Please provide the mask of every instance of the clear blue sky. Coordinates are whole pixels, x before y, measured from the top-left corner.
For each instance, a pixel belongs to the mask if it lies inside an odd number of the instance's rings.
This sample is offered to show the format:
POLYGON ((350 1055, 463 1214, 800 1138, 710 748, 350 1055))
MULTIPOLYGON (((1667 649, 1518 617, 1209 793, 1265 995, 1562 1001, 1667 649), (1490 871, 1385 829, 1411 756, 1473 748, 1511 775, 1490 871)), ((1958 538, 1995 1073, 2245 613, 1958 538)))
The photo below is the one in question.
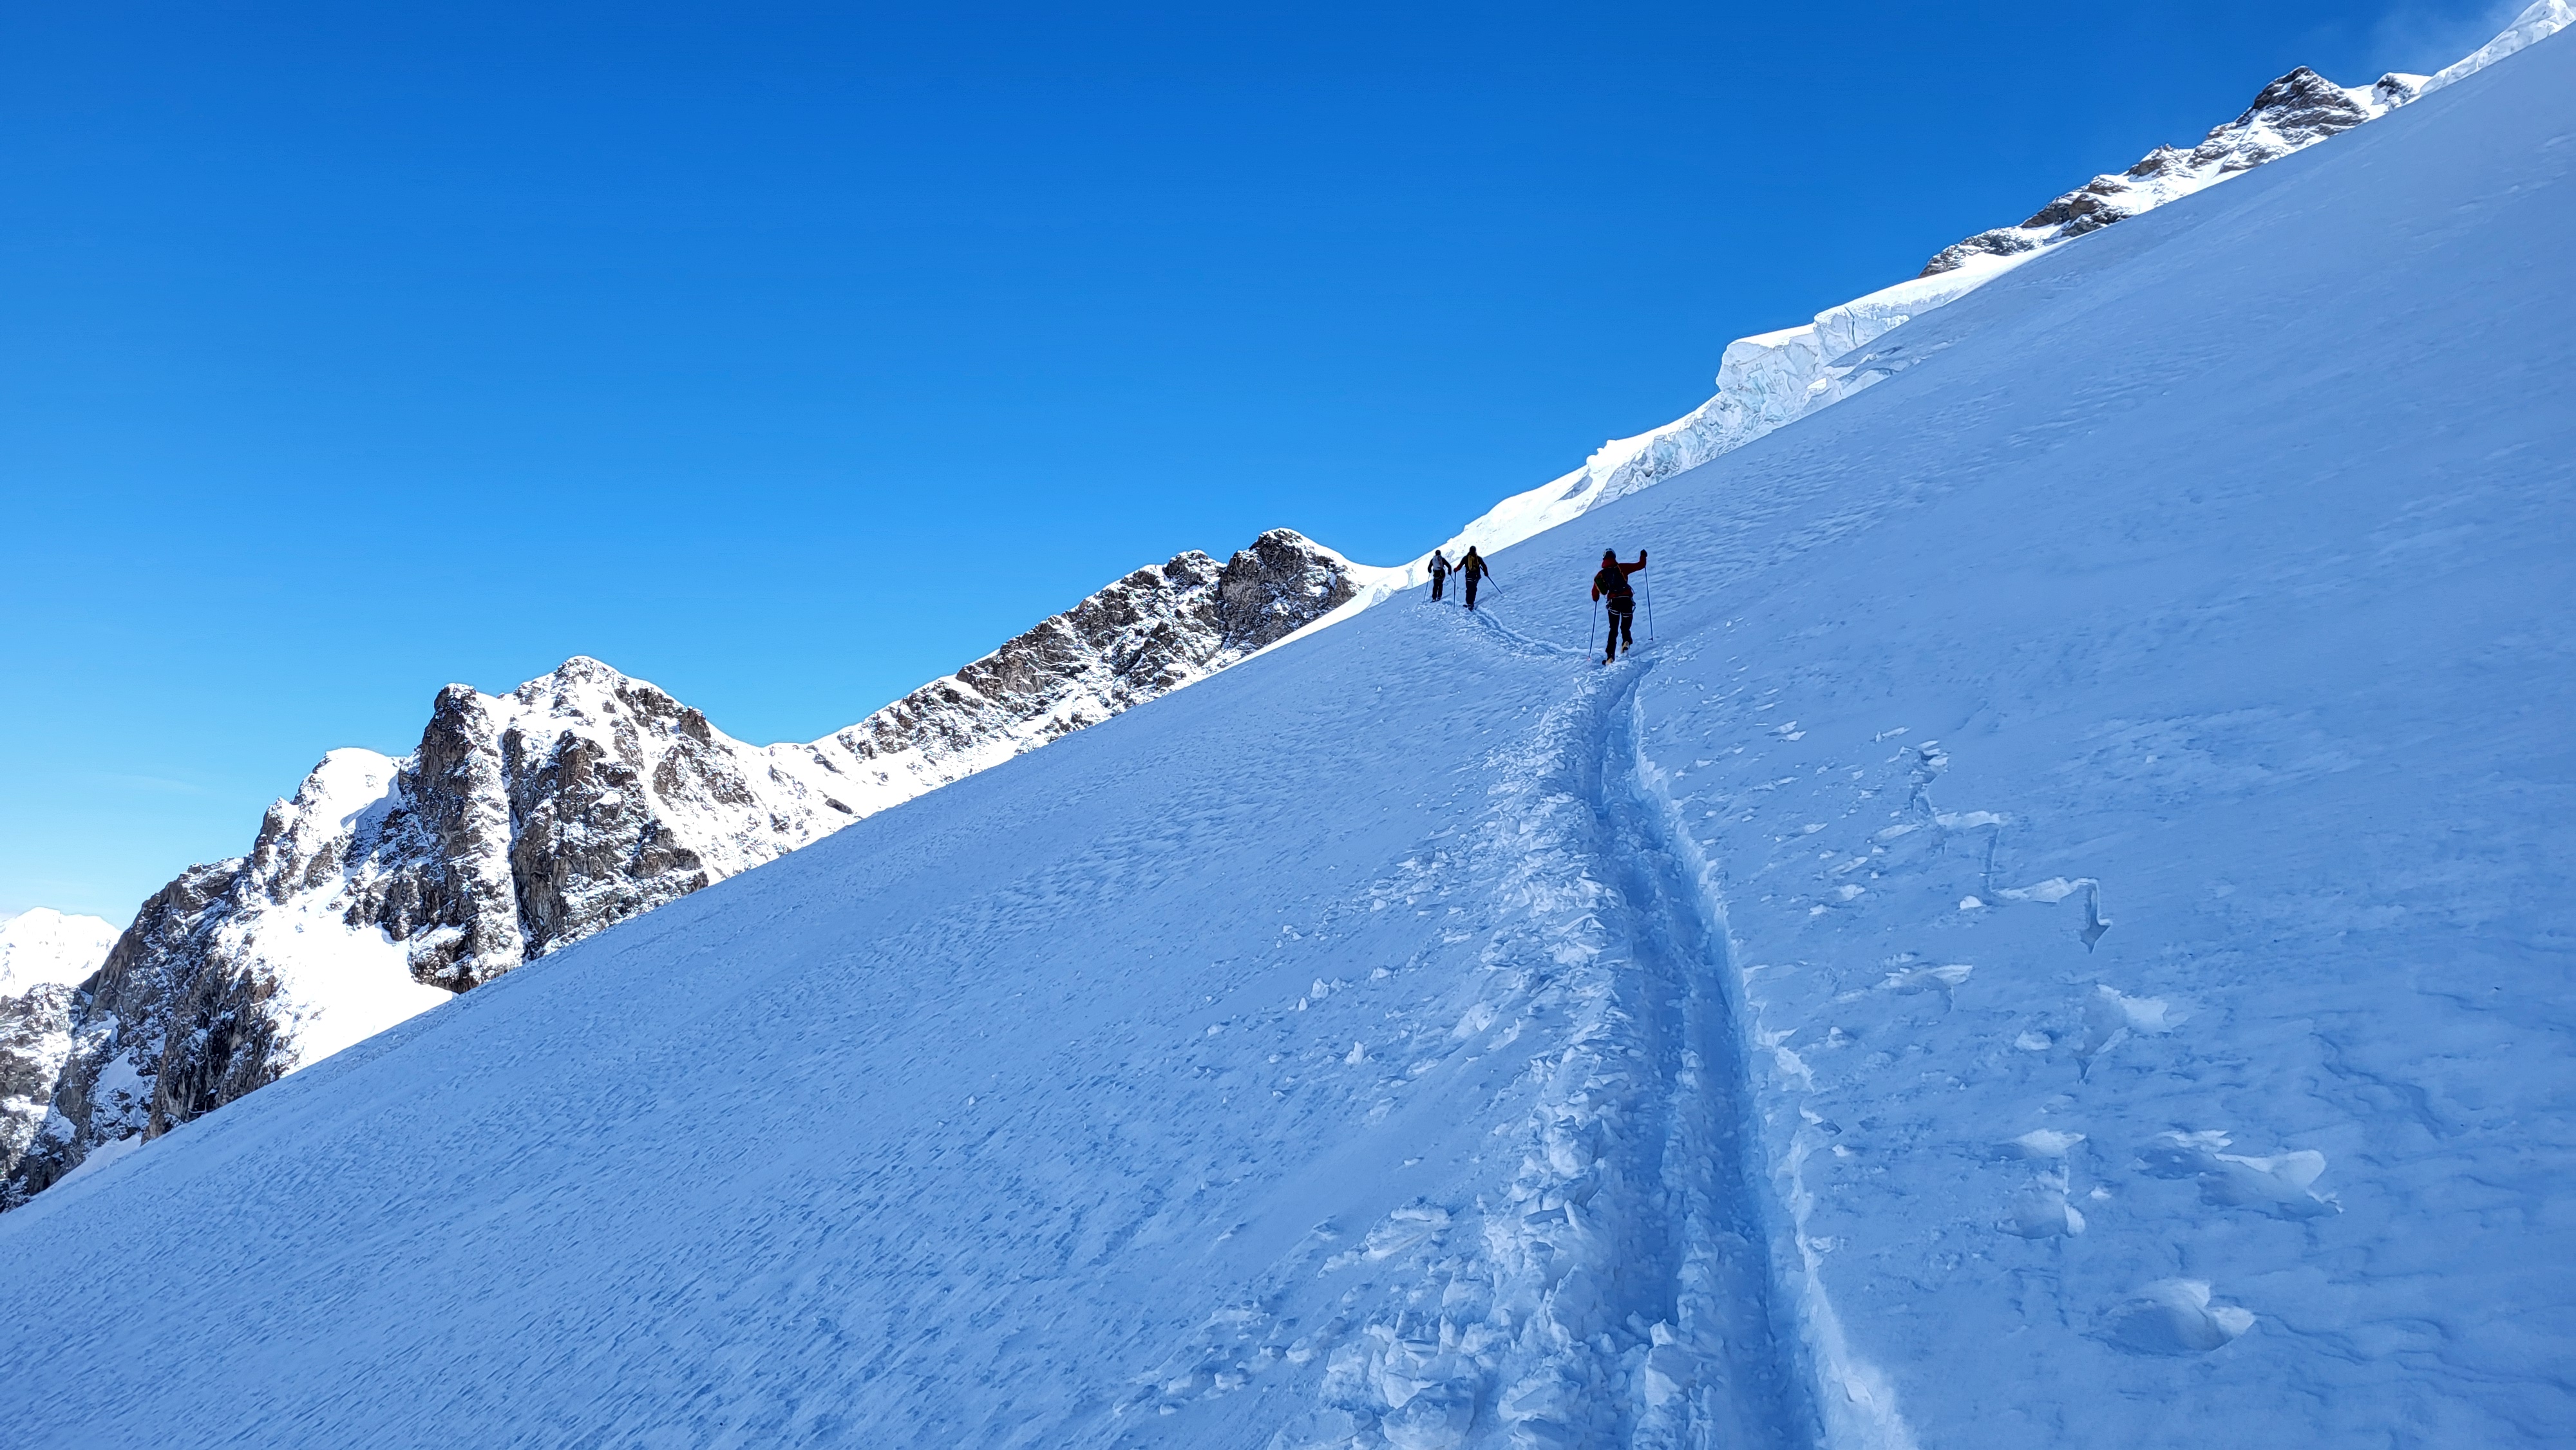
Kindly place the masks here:
POLYGON ((1913 274, 1937 248, 2235 115, 2267 79, 2304 62, 2347 84, 2451 61, 2508 20, 2514 4, 2232 1, 2151 6, 552 6, 16 5, 0 31, 0 913, 42 903, 117 919, 186 864, 245 850, 264 806, 336 745, 408 752, 442 683, 505 689, 581 652, 658 682, 751 741, 820 736, 1137 566, 1290 525, 1365 561, 1411 556, 1490 504, 1704 400, 1723 344, 1913 274))

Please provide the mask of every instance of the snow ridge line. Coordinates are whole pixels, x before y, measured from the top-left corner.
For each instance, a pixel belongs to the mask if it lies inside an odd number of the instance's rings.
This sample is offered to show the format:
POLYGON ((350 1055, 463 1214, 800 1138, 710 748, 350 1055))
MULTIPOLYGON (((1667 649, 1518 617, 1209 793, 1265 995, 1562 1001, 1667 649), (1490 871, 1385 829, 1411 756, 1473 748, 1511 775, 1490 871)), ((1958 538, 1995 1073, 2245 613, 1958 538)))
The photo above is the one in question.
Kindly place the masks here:
POLYGON ((1798 1383, 1781 1391, 1785 1403, 1808 1414, 1812 1441, 1827 1450, 1917 1450, 1917 1440, 1901 1415, 1891 1378, 1854 1352, 1819 1273, 1823 1255, 1804 1228, 1816 1201, 1803 1176, 1804 1161, 1824 1143, 1816 1115, 1797 1104, 1792 1092, 1804 1068, 1762 1024, 1762 1008, 1738 962, 1719 873, 1691 832, 1664 775, 1643 747, 1644 713, 1634 690, 1623 714, 1623 771, 1633 788, 1634 829, 1643 851, 1664 856, 1672 864, 1673 909, 1695 915, 1705 935, 1706 976, 1722 1001, 1723 1023, 1698 1038, 1707 1053, 1721 1054, 1735 1081, 1713 1089, 1733 1097, 1736 1173, 1727 1183, 1745 1195, 1732 1223, 1767 1271, 1766 1309, 1775 1326, 1795 1334, 1795 1344, 1775 1343, 1773 1362, 1798 1383))
POLYGON ((1642 672, 1625 688, 1602 736, 1599 802, 1608 864, 1619 876, 1637 957, 1654 994, 1662 1074, 1669 1104, 1661 1157, 1673 1326, 1647 1354, 1642 1383, 1647 1402, 1635 1445, 1805 1447, 1820 1443, 1811 1377, 1795 1320, 1782 1312, 1781 1244, 1771 1192, 1757 1169, 1762 1140, 1747 1062, 1750 1045, 1739 1031, 1740 995, 1726 990, 1735 970, 1719 903, 1682 848, 1689 843, 1643 749, 1642 672))

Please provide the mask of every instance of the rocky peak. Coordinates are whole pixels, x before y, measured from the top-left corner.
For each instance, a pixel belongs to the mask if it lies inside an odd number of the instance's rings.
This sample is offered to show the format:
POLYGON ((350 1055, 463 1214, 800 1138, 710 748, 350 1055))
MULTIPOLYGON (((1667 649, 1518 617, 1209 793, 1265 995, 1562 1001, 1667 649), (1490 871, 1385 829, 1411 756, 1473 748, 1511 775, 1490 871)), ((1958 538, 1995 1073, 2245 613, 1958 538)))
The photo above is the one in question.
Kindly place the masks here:
POLYGON ((662 689, 579 655, 503 695, 452 684, 438 692, 414 754, 399 760, 362 750, 332 751, 291 797, 271 805, 245 857, 191 869, 146 904, 81 999, 67 989, 24 1012, 33 1065, 11 1077, 9 1024, 0 1020, 0 1093, 24 1078, 16 1108, 0 1103, 0 1207, 42 1190, 104 1142, 156 1135, 436 1002, 610 926, 811 842, 855 820, 1172 691, 1281 640, 1356 596, 1352 565, 1290 530, 1272 530, 1223 564, 1194 550, 1129 575, 964 667, 822 741, 757 748, 735 740, 662 689))
POLYGON ((2366 88, 2343 88, 2303 65, 2267 84, 2238 118, 2212 129, 2195 148, 2160 146, 2122 173, 2104 175, 2056 198, 2015 227, 1991 229, 1936 253, 1919 276, 1930 277, 2000 258, 2015 258, 2115 223, 2345 131, 2409 101, 2419 93, 2425 78, 2392 73, 2366 88))

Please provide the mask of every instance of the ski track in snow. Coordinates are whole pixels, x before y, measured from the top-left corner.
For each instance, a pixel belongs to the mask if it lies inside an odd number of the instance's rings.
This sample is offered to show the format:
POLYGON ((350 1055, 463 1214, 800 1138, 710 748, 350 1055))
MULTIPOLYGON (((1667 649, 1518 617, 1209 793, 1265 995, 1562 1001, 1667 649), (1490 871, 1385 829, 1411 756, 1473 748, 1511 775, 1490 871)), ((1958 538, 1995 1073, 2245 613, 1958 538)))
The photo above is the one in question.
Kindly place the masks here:
MULTIPOLYGON (((1494 802, 1465 845, 1426 871, 1460 879, 1426 898, 1419 876, 1403 882, 1404 900, 1470 898, 1504 914, 1472 944, 1484 984, 1445 1036, 1508 1050, 1532 1020, 1559 1018, 1557 1047, 1528 1059, 1526 1113, 1494 1130, 1517 1171, 1472 1204, 1413 1201, 1355 1236, 1331 1223, 1245 1302, 1216 1309, 1186 1347, 1147 1374, 1113 1419, 1174 1416, 1253 1384, 1272 1366, 1324 1365, 1317 1411, 1291 1415, 1272 1445, 1323 1447, 1379 1440, 1408 1450, 1469 1444, 1789 1447, 1816 1443, 1795 1327, 1775 1311, 1774 1239, 1748 1141, 1742 1046, 1722 982, 1729 969, 1713 900, 1680 860, 1666 804, 1637 755, 1640 663, 1575 675, 1571 698, 1542 712, 1529 738, 1495 756, 1494 802), (1309 1311, 1300 1280, 1334 1287, 1374 1265, 1394 1281, 1363 1280, 1309 1311)), ((1526 636, 1485 611, 1467 619, 1460 666, 1484 675, 1589 656, 1526 636)), ((1113 1443, 1206 1444, 1210 1430, 1194 1417, 1110 1435, 1113 1443)), ((1438 1050, 1405 1065, 1411 1078, 1438 1064, 1438 1050)))

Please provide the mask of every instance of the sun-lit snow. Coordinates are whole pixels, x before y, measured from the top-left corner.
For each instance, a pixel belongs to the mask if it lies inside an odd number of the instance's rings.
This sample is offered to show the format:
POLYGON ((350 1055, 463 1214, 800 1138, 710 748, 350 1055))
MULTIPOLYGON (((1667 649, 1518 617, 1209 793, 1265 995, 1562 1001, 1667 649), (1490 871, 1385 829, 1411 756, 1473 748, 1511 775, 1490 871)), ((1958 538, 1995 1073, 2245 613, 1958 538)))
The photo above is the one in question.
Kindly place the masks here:
POLYGON ((41 906, 0 919, 0 998, 16 997, 39 985, 74 985, 97 969, 115 943, 120 929, 97 917, 64 914, 41 906))
POLYGON ((1412 594, 581 941, 0 1215, 0 1338, 48 1345, 0 1385, 13 1443, 1087 1445, 1133 1447, 1920 1446, 2555 1445, 2576 1415, 2569 1379, 2576 1046, 2556 904, 2576 869, 2565 722, 2575 714, 2575 295, 2554 272, 2576 205, 2576 46, 2544 44, 2350 135, 2044 255, 1903 329, 1911 365, 1831 410, 1514 547, 1493 606, 1475 617, 1412 594), (1608 540, 1654 549, 1648 648, 1607 669, 1586 649, 1588 562, 1608 540))
MULTIPOLYGON (((1862 390, 1916 360, 1873 357, 1860 351, 1911 319, 1956 300, 2047 249, 2089 234, 2103 223, 2160 207, 2326 138, 2321 134, 2284 135, 2259 108, 2216 130, 2194 151, 2163 147, 2127 172, 2098 176, 2085 190, 2093 216, 2072 220, 2042 215, 2019 227, 1999 229, 1943 255, 1945 270, 1902 282, 1822 312, 1806 324, 1740 339, 1726 347, 1716 381, 1718 394, 1689 415, 1645 433, 1604 443, 1580 469, 1503 501, 1439 547, 1453 560, 1471 545, 1492 553, 1739 447, 1862 390)), ((2576 22, 2576 7, 2567 0, 2537 0, 2494 40, 2432 78, 2394 74, 2371 86, 2335 88, 2352 104, 2354 119, 2382 117, 2420 94, 2462 79, 2576 22)), ((1421 583, 1428 553, 1402 567, 1405 583, 1421 583)))
POLYGON ((2482 47, 2429 78, 2422 89, 2427 93, 2450 85, 2576 24, 2576 5, 2567 0, 2534 0, 2514 21, 2482 47))

